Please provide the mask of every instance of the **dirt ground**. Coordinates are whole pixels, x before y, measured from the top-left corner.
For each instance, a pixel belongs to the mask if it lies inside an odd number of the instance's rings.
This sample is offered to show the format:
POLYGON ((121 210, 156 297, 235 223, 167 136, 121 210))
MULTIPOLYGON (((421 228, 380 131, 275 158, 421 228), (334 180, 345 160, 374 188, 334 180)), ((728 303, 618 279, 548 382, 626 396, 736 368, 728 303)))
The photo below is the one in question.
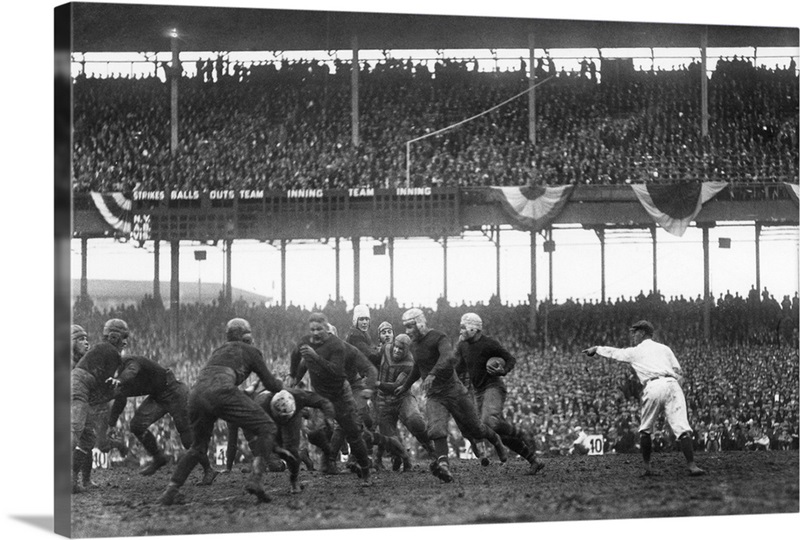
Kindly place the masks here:
POLYGON ((92 478, 102 487, 73 496, 73 537, 101 537, 358 528, 584 520, 684 516, 716 516, 799 512, 798 451, 774 451, 770 452, 731 452, 697 455, 697 462, 709 472, 705 477, 688 477, 681 453, 654 454, 654 462, 660 476, 642 478, 639 454, 542 458, 546 466, 537 476, 526 476, 527 464, 516 457, 501 467, 496 461, 484 468, 474 459, 450 460, 455 481, 445 485, 429 473, 426 461, 416 463, 414 470, 406 473, 387 471, 376 474, 372 487, 362 487, 353 473, 326 476, 317 471, 302 471, 303 493, 290 495, 288 473, 268 473, 266 485, 273 502, 259 505, 244 489, 248 468, 237 465, 232 473, 220 475, 211 487, 195 486, 202 473, 198 466, 182 490, 186 503, 165 508, 154 502, 166 486, 174 465, 165 466, 154 477, 140 477, 134 468, 120 467, 96 470, 92 478))

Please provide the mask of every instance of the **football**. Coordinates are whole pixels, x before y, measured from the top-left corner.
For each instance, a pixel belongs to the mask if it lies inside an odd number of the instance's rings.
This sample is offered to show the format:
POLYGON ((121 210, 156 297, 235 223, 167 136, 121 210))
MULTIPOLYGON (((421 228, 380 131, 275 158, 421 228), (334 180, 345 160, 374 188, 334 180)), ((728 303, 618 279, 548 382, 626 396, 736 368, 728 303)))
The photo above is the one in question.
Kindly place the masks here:
POLYGON ((497 357, 491 357, 487 362, 486 366, 488 371, 494 371, 496 370, 503 371, 505 367, 505 362, 503 358, 497 357))

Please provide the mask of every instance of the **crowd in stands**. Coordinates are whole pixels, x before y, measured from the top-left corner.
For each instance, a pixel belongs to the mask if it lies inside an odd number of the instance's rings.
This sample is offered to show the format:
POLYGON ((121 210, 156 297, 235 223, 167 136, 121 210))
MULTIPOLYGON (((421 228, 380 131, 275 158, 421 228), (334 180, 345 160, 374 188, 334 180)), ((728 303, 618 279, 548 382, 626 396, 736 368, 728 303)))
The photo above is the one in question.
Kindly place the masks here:
MULTIPOLYGON (((434 308, 425 309, 430 327, 444 331, 453 340, 457 339, 460 316, 467 311, 476 312, 484 319, 484 332, 500 339, 519 361, 507 378, 506 416, 535 435, 538 452, 549 456, 569 453, 579 425, 586 433, 605 436, 606 452, 637 452, 640 386, 631 369, 623 364, 587 358, 579 351, 592 345, 627 346, 627 325, 645 317, 657 328, 655 339, 673 347, 685 373, 684 387, 697 451, 798 449, 798 312, 800 300, 797 294, 778 303, 766 289, 760 294, 753 288, 746 298, 727 293, 712 304, 710 341, 704 338, 702 301, 670 297, 669 301, 655 292, 603 303, 574 301, 539 305, 536 330, 532 332, 529 305, 508 306, 492 299, 486 304, 452 306, 443 300, 434 308)), ((351 310, 342 302, 331 302, 309 309, 228 302, 223 298, 211 304, 181 304, 180 309, 180 338, 170 342, 170 314, 161 301, 148 296, 141 303, 103 310, 95 308, 90 298, 79 298, 73 308, 74 321, 89 330, 90 342, 98 342, 104 321, 115 316, 127 321, 132 333, 127 353, 147 356, 172 369, 178 378, 191 385, 212 350, 222 342, 225 322, 233 317, 245 317, 252 323, 255 345, 263 351, 269 367, 280 379, 288 377, 288 356, 299 338, 307 333, 307 318, 311 311, 324 311, 342 336, 352 324, 351 310)), ((401 315, 406 308, 389 299, 383 306, 371 306, 373 334, 381 321, 389 321, 401 333, 401 315)), ((156 424, 157 435, 173 456, 184 452, 168 417, 156 424)), ((662 425, 654 436, 655 451, 675 450, 675 439, 662 425)), ((129 404, 120 422, 129 444, 137 444, 126 428, 135 407, 129 404)), ((225 444, 226 428, 219 421, 211 448, 225 444)), ((410 448, 415 444, 411 437, 405 438, 410 448)))
POLYGON ((351 63, 337 61, 333 70, 316 60, 242 64, 220 59, 215 62, 199 62, 194 76, 180 76, 177 148, 171 149, 170 101, 172 67, 160 66, 168 76, 166 82, 155 76, 137 78, 78 76, 74 78, 73 184, 77 191, 246 188, 283 190, 302 188, 389 187, 406 185, 406 143, 461 122, 458 127, 411 143, 410 180, 412 186, 467 186, 547 184, 610 184, 685 180, 743 182, 798 182, 798 73, 793 59, 788 69, 755 67, 749 58, 720 59, 708 83, 708 135, 702 135, 700 65, 698 61, 674 70, 631 70, 614 74, 593 70, 594 61, 573 73, 538 64, 535 106, 536 144, 529 141, 528 78, 522 59, 519 70, 481 72, 474 60, 441 59, 430 69, 426 63, 388 58, 371 67, 366 62, 360 66, 358 93, 358 144, 353 144, 351 63))

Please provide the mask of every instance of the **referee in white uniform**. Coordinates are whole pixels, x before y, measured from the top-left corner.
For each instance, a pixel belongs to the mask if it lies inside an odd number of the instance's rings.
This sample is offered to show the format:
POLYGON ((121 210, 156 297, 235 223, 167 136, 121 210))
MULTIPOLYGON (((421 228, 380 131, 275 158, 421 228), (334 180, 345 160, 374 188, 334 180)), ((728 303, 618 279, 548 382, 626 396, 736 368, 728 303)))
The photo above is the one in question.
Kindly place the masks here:
POLYGON ((649 321, 642 320, 633 324, 630 329, 630 338, 632 347, 622 349, 605 346, 593 346, 582 351, 590 357, 596 355, 631 364, 644 388, 642 395, 641 418, 639 427, 640 443, 645 469, 644 476, 653 476, 650 461, 652 450, 651 432, 657 416, 663 411, 667 422, 679 441, 681 449, 686 459, 690 475, 697 476, 706 474, 694 462, 692 431, 688 421, 685 397, 679 382, 682 378, 682 370, 672 350, 665 345, 653 341, 654 327, 649 321))

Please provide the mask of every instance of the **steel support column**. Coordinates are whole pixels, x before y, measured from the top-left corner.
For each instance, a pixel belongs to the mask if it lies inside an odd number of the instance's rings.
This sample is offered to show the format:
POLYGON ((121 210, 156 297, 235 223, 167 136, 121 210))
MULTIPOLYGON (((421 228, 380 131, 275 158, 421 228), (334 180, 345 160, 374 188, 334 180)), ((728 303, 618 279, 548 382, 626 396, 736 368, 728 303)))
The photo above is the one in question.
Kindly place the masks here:
POLYGON ((177 349, 180 330, 180 292, 179 269, 180 245, 180 241, 173 239, 170 243, 171 266, 170 291, 170 331, 171 343, 173 350, 177 349))
POLYGON ((703 322, 704 338, 707 343, 710 339, 710 316, 711 306, 710 277, 710 260, 709 237, 709 226, 702 226, 702 235, 704 267, 704 283, 703 322))
POLYGON ((229 305, 232 301, 232 247, 233 239, 225 239, 224 243, 226 270, 225 297, 229 305))
MULTIPOLYGON (((548 298, 551 303, 553 302, 553 256, 554 250, 552 250, 548 253, 549 279, 548 298)), ((552 235, 553 231, 551 227, 547 232, 548 237, 548 241, 552 242, 552 235)))
POLYGON ((341 298, 341 293, 340 289, 341 277, 340 270, 341 272, 340 261, 340 238, 336 236, 335 241, 335 300, 338 304, 341 298))
POLYGON ((352 135, 352 143, 353 147, 358 147, 360 143, 359 120, 359 58, 358 41, 357 36, 353 35, 351 39, 352 57, 351 80, 351 113, 352 135))
POLYGON ((353 270, 354 274, 353 279, 353 306, 357 305, 361 303, 360 296, 360 237, 352 237, 353 253, 353 263, 354 267, 353 270))
POLYGON ((707 27, 703 26, 701 30, 700 41, 701 63, 700 76, 701 74, 701 135, 706 138, 708 134, 709 113, 708 110, 708 87, 707 64, 707 53, 708 31, 707 27))
POLYGON ((761 283, 760 260, 760 238, 762 229, 762 225, 759 223, 755 223, 755 277, 756 289, 761 295, 761 283))
POLYGON ((500 226, 497 224, 496 229, 495 245, 496 255, 496 291, 497 301, 500 302, 501 298, 501 253, 500 230, 500 226))
POLYGON ((537 310, 538 306, 537 293, 537 251, 536 231, 532 230, 530 234, 531 238, 530 243, 530 255, 531 259, 530 276, 530 295, 529 299, 530 315, 530 325, 531 333, 533 336, 537 329, 537 310))
POLYGON ((657 269, 657 227, 653 225, 650 227, 650 231, 652 240, 652 265, 653 281, 652 290, 654 294, 658 292, 657 269))
POLYGON ((88 297, 88 239, 82 236, 81 241, 81 269, 80 296, 84 299, 88 297))
POLYGON ((534 34, 529 32, 528 36, 529 58, 529 88, 531 89, 528 93, 528 111, 529 133, 529 140, 532 146, 536 146, 536 109, 535 90, 534 88, 536 81, 535 59, 534 34))
POLYGON ((390 283, 389 298, 393 300, 395 296, 394 293, 394 238, 390 237, 387 242, 388 242, 389 268, 390 279, 390 283))
POLYGON ((447 248, 447 236, 443 236, 442 240, 443 254, 443 298, 446 303, 448 296, 448 271, 447 248))
POLYGON ((600 242, 600 268, 601 290, 601 302, 605 304, 606 298, 606 278, 605 271, 606 267, 605 260, 605 232, 604 228, 600 227, 594 230, 600 242))
POLYGON ((160 240, 156 239, 154 242, 154 249, 153 253, 154 257, 154 267, 153 290, 153 296, 155 301, 161 302, 160 285, 160 240))
POLYGON ((286 253, 287 239, 281 239, 281 302, 281 306, 285 309, 287 305, 286 300, 287 279, 286 272, 286 253))

